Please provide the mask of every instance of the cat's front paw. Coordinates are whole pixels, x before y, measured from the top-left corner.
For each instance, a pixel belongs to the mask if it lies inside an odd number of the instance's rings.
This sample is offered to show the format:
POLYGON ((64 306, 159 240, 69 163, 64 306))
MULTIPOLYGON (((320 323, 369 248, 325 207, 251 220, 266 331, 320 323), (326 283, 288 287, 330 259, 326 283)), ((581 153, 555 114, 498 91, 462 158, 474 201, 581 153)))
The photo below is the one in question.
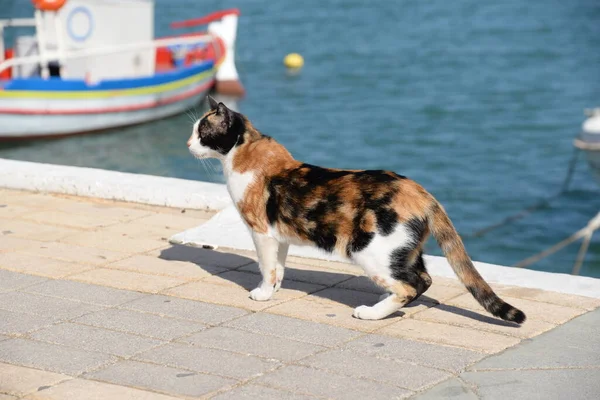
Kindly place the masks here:
POLYGON ((363 305, 358 307, 357 306, 354 310, 353 315, 355 318, 366 320, 376 320, 382 318, 374 312, 373 307, 365 306, 367 305, 363 305))
POLYGON ((272 297, 273 293, 273 288, 270 289, 272 290, 266 290, 261 287, 257 287, 250 292, 250 298, 251 298, 256 301, 266 301, 270 299, 272 297))

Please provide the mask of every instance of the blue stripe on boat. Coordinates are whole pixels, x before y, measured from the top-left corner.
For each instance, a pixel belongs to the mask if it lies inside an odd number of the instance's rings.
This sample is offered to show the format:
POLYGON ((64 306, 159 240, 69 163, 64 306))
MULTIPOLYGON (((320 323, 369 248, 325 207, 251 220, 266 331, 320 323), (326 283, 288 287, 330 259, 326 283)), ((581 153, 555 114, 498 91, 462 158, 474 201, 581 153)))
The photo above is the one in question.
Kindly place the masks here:
POLYGON ((157 74, 149 77, 120 79, 108 79, 100 82, 96 85, 89 86, 84 80, 72 80, 56 78, 44 79, 40 78, 14 79, 10 81, 4 86, 4 90, 35 91, 60 91, 113 90, 130 89, 142 87, 153 86, 168 83, 189 77, 205 71, 211 69, 215 63, 211 60, 186 68, 157 74))

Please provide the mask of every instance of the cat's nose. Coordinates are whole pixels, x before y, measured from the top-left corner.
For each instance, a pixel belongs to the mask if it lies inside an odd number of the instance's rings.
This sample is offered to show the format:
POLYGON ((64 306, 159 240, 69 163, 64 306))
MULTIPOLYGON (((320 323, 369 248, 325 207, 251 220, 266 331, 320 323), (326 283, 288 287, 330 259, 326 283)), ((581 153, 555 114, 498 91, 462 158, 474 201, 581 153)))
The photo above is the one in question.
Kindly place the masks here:
POLYGON ((188 139, 187 143, 188 149, 192 144, 192 139, 190 139, 192 138, 188 139))

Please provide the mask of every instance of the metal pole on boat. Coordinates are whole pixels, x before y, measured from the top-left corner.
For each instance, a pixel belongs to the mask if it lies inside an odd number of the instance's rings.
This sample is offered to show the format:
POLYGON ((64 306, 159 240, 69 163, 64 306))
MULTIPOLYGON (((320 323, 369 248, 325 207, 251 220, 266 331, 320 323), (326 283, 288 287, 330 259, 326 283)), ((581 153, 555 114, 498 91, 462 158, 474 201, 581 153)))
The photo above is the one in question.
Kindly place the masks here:
POLYGON ((34 13, 34 17, 36 22, 36 30, 38 42, 38 50, 40 59, 41 69, 41 74, 42 78, 47 79, 49 76, 49 71, 48 66, 47 59, 45 55, 46 49, 46 39, 44 33, 44 16, 42 10, 36 9, 34 13))
POLYGON ((57 47, 59 75, 63 78, 65 77, 63 73, 64 67, 64 62, 63 64, 64 59, 63 54, 65 48, 63 38, 62 26, 60 18, 57 12, 53 12, 54 22, 56 34, 56 45, 57 47))
POLYGON ((4 60, 5 53, 4 38, 4 24, 0 23, 0 62, 1 64, 4 60))

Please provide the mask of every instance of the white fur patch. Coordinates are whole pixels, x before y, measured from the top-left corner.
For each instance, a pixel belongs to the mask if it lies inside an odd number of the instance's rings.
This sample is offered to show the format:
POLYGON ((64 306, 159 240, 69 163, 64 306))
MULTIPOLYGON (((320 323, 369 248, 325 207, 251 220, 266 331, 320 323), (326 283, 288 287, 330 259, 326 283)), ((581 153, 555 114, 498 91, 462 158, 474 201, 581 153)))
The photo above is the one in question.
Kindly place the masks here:
POLYGON ((399 248, 408 246, 414 243, 415 238, 413 238, 410 230, 403 224, 398 224, 393 232, 387 236, 383 236, 377 233, 367 247, 361 251, 353 254, 352 259, 363 268, 369 276, 377 276, 382 278, 386 278, 390 276, 391 255, 393 251, 399 248))
POLYGON ((188 141, 192 145, 189 145, 189 150, 192 155, 196 158, 200 159, 211 158, 216 158, 221 159, 222 155, 215 151, 207 147, 203 146, 200 142, 198 134, 198 126, 201 120, 197 120, 193 127, 192 133, 188 141))
POLYGON ((249 171, 242 173, 237 172, 233 170, 233 159, 238 149, 234 148, 227 155, 223 163, 223 168, 227 183, 227 188, 233 201, 236 206, 239 201, 243 199, 246 191, 249 185, 254 182, 255 174, 253 171, 249 171))

